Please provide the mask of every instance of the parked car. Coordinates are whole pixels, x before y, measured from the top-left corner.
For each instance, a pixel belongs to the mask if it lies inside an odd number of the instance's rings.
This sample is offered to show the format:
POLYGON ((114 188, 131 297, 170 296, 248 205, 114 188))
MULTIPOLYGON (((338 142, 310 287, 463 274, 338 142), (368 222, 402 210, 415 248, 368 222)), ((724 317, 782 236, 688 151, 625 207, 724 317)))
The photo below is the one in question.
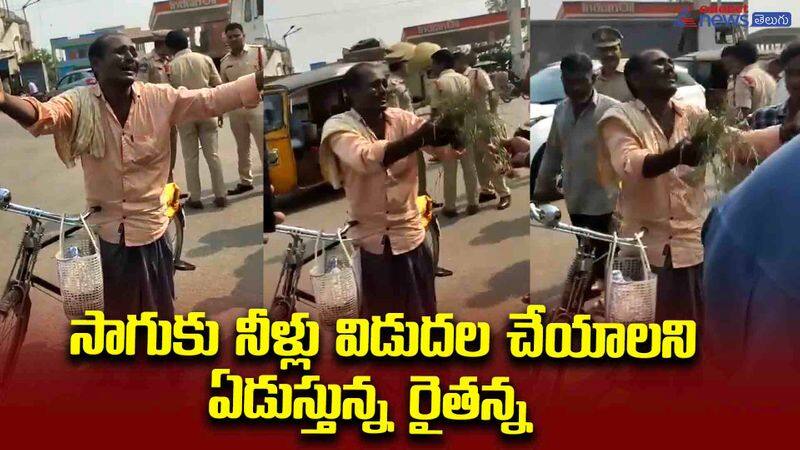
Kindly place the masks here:
POLYGON ((54 89, 49 94, 49 99, 66 91, 75 87, 93 85, 97 83, 97 81, 91 69, 82 69, 74 71, 68 72, 65 76, 61 78, 54 89))
MULTIPOLYGON (((531 184, 535 184, 536 179, 552 124, 553 117, 556 106, 566 97, 561 80, 560 63, 552 63, 531 77, 530 134, 531 148, 533 152, 531 156, 531 184)), ((705 89, 693 79, 686 68, 676 64, 676 67, 678 91, 675 98, 685 102, 705 107, 705 89)), ((593 63, 595 70, 599 70, 601 66, 600 62, 595 60, 593 63)))

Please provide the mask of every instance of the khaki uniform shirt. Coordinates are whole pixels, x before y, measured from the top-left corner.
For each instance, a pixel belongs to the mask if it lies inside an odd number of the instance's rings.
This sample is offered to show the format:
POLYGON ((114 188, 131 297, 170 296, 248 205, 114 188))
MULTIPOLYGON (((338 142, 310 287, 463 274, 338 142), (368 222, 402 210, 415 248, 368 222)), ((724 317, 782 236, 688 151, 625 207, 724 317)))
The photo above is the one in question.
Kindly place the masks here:
POLYGON ((437 79, 431 81, 430 100, 430 106, 435 109, 440 107, 442 103, 448 100, 462 96, 469 96, 471 92, 471 85, 469 79, 465 76, 456 72, 450 68, 442 72, 437 79))
POLYGON ((250 45, 246 45, 240 55, 235 56, 229 52, 222 58, 220 66, 220 74, 223 82, 225 83, 237 80, 241 77, 247 75, 252 74, 259 70, 263 70, 264 66, 267 62, 266 53, 263 47, 250 45), (259 59, 259 52, 261 56, 259 59))
POLYGON ((741 108, 747 108, 753 111, 760 108, 772 105, 772 101, 776 88, 776 83, 773 77, 765 71, 756 63, 744 68, 740 74, 732 81, 732 90, 729 90, 729 104, 733 106, 735 113, 741 108))
POLYGON ((203 54, 192 52, 191 49, 184 49, 177 53, 170 64, 170 82, 174 88, 185 87, 188 89, 199 89, 209 87, 215 87, 223 83, 212 59, 208 56, 203 54))
POLYGON ((408 111, 413 112, 412 98, 404 79, 400 76, 395 74, 390 74, 388 79, 387 94, 387 107, 398 108, 408 111))
POLYGON ((625 80, 624 71, 624 66, 621 62, 620 65, 617 69, 611 76, 607 77, 602 74, 602 70, 598 70, 597 74, 597 78, 594 86, 597 92, 612 98, 620 102, 626 102, 634 99, 625 80))
POLYGON ((254 73, 263 68, 267 61, 266 55, 263 47, 250 45, 246 45, 240 55, 235 56, 229 52, 221 59, 221 74, 223 82, 227 82, 234 81, 243 76, 254 73), (262 54, 259 62, 259 52, 262 54))
POLYGON ((168 69, 169 59, 161 56, 154 51, 152 51, 143 57, 140 63, 138 80, 147 83, 169 83, 168 69))
POLYGON ((463 73, 470 81, 472 93, 475 99, 485 106, 487 110, 490 108, 489 97, 494 89, 494 86, 487 72, 479 68, 474 68, 470 67, 463 73))

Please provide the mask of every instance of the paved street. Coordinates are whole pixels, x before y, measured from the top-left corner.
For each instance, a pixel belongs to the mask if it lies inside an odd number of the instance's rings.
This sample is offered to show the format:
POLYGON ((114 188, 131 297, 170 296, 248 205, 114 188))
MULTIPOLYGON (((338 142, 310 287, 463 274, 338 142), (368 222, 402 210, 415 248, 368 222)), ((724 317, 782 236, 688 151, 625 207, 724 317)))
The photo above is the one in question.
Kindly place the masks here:
MULTIPOLYGON (((446 278, 437 278, 437 295, 439 312, 454 312, 461 320, 487 320, 498 326, 506 323, 507 313, 522 310, 521 297, 529 290, 529 260, 528 181, 528 170, 520 170, 519 177, 509 180, 513 199, 512 206, 504 211, 496 211, 494 202, 483 205, 480 213, 474 216, 463 215, 466 206, 463 183, 459 184, 459 207, 462 214, 455 219, 439 218, 442 228, 440 265, 454 271, 454 276, 446 278)), ((290 199, 283 209, 288 215, 287 224, 332 232, 347 220, 347 207, 343 194, 324 189, 316 189, 290 199)), ((287 236, 273 234, 265 251, 265 294, 270 302, 281 267, 283 253, 289 241, 287 236)), ((509 104, 501 105, 500 110, 511 133, 528 118, 528 101, 516 99, 509 104)), ((443 183, 440 164, 429 164, 427 173, 429 190, 437 200, 442 200, 443 183)), ((310 292, 311 288, 308 274, 309 264, 301 276, 300 287, 310 292)), ((313 249, 313 240, 307 244, 313 249)))
MULTIPOLYGON (((206 208, 198 212, 190 210, 184 245, 184 259, 198 266, 195 272, 178 272, 176 276, 176 312, 205 311, 215 320, 220 320, 228 333, 232 328, 228 325, 233 317, 243 314, 246 309, 260 304, 262 293, 262 198, 260 161, 254 152, 254 166, 258 167, 257 189, 240 197, 231 197, 227 209, 213 207, 207 166, 201 156, 201 170, 206 208)), ((10 189, 15 203, 42 208, 54 212, 76 213, 85 209, 82 172, 79 167, 67 170, 56 156, 52 137, 34 138, 4 115, 0 115, 0 135, 2 139, 2 164, 0 168, 0 186, 10 189)), ((25 376, 27 355, 51 351, 63 359, 68 323, 59 302, 35 289, 32 293, 33 304, 31 320, 19 367, 19 376, 25 376)), ((0 276, 5 276, 9 271, 26 223, 26 218, 0 212, 0 276)), ((228 187, 232 189, 237 179, 235 143, 227 121, 219 134, 220 154, 228 187)), ((57 283, 54 245, 41 251, 35 273, 57 283)), ((175 178, 179 185, 185 185, 183 162, 179 152, 175 178)), ((58 225, 51 225, 48 230, 57 231, 58 225)))

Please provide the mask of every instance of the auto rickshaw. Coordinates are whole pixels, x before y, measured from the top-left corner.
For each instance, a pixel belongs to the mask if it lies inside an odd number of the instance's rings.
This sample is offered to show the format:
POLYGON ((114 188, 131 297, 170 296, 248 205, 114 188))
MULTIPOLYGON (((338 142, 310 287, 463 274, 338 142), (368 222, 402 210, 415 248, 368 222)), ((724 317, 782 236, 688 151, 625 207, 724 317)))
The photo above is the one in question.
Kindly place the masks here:
POLYGON ((343 76, 355 63, 335 63, 311 71, 282 78, 269 83, 264 89, 264 127, 269 175, 277 196, 283 195, 302 189, 312 188, 325 182, 321 172, 319 161, 319 150, 322 127, 327 119, 336 114, 346 111, 344 91, 341 82, 343 76))

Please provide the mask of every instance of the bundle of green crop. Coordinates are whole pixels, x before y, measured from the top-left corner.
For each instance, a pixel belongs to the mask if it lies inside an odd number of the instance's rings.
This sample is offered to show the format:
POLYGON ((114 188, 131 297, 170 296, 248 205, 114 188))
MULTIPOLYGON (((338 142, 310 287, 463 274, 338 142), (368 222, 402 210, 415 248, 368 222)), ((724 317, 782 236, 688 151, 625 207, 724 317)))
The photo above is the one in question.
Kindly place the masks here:
POLYGON ((689 173, 683 176, 684 180, 691 183, 698 183, 704 180, 709 168, 712 174, 714 186, 719 193, 727 193, 742 181, 749 171, 745 170, 747 166, 759 164, 759 158, 753 147, 742 139, 741 131, 733 127, 725 117, 717 117, 709 114, 692 122, 690 126, 690 135, 693 143, 700 146, 702 157, 700 164, 689 173))
POLYGON ((464 148, 474 150, 478 148, 487 148, 485 157, 489 159, 486 163, 498 173, 507 173, 511 168, 509 155, 504 149, 501 143, 506 137, 505 125, 497 113, 490 110, 483 104, 470 95, 464 95, 446 99, 437 105, 437 110, 441 113, 440 123, 446 124, 458 130, 458 139, 464 148))

